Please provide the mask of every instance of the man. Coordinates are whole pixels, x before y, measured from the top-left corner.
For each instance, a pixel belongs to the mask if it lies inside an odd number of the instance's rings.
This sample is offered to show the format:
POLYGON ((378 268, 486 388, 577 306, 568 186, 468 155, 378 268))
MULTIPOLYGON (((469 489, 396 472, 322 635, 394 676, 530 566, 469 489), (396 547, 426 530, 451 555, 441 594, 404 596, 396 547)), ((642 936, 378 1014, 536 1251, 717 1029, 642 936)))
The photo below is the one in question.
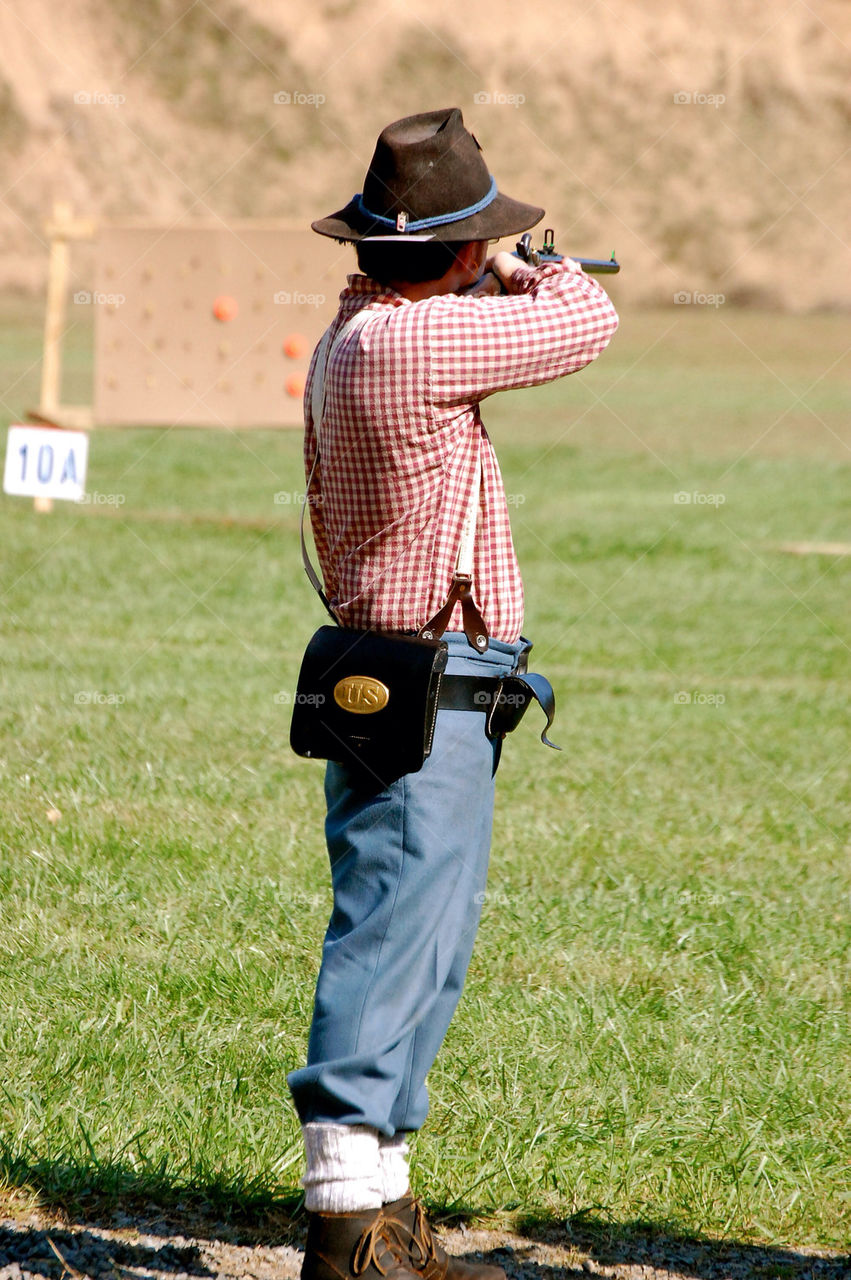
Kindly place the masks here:
MULTIPOLYGON (((320 376, 314 356, 305 397, 309 510, 327 596, 343 627, 415 633, 440 610, 450 588, 467 511, 477 507, 471 588, 490 640, 477 649, 459 603, 450 611, 447 674, 501 676, 522 669, 529 645, 521 636, 523 595, 497 459, 480 419, 479 402, 495 391, 547 382, 583 368, 605 348, 617 327, 617 316, 604 290, 570 260, 533 269, 505 251, 487 259, 488 240, 520 234, 540 221, 544 211, 501 194, 457 108, 412 116, 389 125, 381 134, 361 193, 339 211, 312 224, 317 233, 355 244, 362 275, 350 276, 330 333, 327 363, 320 376), (314 378, 325 378, 320 447, 312 407, 314 378), (359 327, 347 322, 367 307, 359 327)), ((429 1101, 424 1082, 460 997, 474 941, 487 873, 499 739, 487 736, 485 706, 439 710, 431 753, 423 767, 378 790, 365 788, 346 766, 329 762, 326 772, 327 832, 334 896, 316 994, 307 1065, 288 1077, 305 1138, 308 1233, 303 1280, 393 1275, 396 1280, 503 1280, 500 1269, 461 1263, 442 1252, 408 1186, 406 1138, 425 1121, 429 1101)))

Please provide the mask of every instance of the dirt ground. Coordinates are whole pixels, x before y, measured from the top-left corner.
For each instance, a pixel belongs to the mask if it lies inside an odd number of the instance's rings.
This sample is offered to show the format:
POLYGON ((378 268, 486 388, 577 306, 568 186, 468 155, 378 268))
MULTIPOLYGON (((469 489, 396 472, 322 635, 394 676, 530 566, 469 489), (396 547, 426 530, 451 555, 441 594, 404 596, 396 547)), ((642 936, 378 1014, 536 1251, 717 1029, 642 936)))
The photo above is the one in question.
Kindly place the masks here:
MULTIPOLYGON (((206 1280, 296 1280, 300 1272, 304 1229, 268 1232, 269 1243, 250 1242, 250 1233, 237 1233, 223 1224, 206 1224, 197 1236, 157 1215, 152 1205, 150 1217, 112 1213, 110 1225, 38 1214, 0 1220, 0 1280, 40 1277, 44 1280, 130 1280, 189 1280, 196 1277, 206 1280), (295 1244, 275 1242, 275 1237, 295 1239, 295 1244)), ((565 1280, 590 1274, 632 1280, 744 1280, 748 1277, 783 1280, 850 1280, 851 1255, 730 1242, 680 1238, 629 1226, 591 1227, 553 1223, 523 1234, 456 1227, 439 1232, 450 1254, 502 1265, 511 1280, 565 1280)))

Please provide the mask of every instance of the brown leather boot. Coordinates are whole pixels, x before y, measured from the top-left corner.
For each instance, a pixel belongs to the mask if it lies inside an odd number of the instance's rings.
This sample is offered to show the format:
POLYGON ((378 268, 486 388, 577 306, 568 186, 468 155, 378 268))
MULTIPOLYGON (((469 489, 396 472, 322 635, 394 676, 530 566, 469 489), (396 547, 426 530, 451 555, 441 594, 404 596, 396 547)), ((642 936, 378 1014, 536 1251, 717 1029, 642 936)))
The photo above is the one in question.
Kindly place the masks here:
POLYGON ((505 1272, 499 1267, 482 1263, 465 1262, 447 1254, 433 1234, 423 1206, 411 1194, 399 1200, 385 1204, 382 1211, 387 1233, 395 1243, 395 1251, 401 1253, 405 1265, 415 1272, 420 1280, 506 1280, 505 1272))
POLYGON ((398 1242, 398 1227, 389 1228, 383 1209, 347 1213, 327 1214, 310 1211, 307 1240, 301 1274, 303 1280, 419 1280, 408 1265, 398 1242))

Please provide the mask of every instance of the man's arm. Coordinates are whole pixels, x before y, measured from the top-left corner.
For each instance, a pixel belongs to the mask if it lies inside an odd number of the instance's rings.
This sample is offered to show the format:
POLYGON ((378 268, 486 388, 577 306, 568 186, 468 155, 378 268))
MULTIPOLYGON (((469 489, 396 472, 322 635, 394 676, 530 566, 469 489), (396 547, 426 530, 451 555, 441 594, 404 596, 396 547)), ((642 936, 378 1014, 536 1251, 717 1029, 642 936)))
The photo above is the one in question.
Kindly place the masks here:
POLYGON ((617 313, 604 289, 570 260, 533 269, 521 263, 511 254, 499 253, 487 264, 504 282, 511 296, 496 297, 476 292, 465 295, 450 294, 427 300, 422 306, 428 307, 427 340, 430 352, 432 392, 435 403, 445 405, 475 402, 497 391, 549 382, 585 367, 606 348, 618 325, 617 313))

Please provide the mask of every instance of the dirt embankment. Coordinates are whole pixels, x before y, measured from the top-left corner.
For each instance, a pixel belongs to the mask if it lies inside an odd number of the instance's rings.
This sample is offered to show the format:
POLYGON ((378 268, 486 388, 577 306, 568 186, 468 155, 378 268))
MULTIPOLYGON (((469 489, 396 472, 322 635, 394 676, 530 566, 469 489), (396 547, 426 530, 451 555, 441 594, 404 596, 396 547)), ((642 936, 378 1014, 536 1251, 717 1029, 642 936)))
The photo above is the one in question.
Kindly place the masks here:
POLYGON ((604 256, 616 247, 636 301, 673 302, 679 293, 802 310, 851 305, 846 162, 851 84, 847 71, 851 10, 839 0, 814 0, 773 8, 758 0, 723 0, 700 8, 674 0, 599 0, 579 7, 548 0, 523 8, 477 0, 396 0, 378 7, 364 0, 152 0, 141 6, 133 0, 13 0, 0 7, 0 142, 4 174, 0 217, 3 286, 41 287, 46 257, 43 223, 54 199, 69 199, 77 211, 103 218, 143 217, 166 224, 181 216, 277 216, 305 220, 339 206, 360 185, 377 131, 391 118, 437 106, 460 105, 504 190, 545 205, 563 250, 604 256))

